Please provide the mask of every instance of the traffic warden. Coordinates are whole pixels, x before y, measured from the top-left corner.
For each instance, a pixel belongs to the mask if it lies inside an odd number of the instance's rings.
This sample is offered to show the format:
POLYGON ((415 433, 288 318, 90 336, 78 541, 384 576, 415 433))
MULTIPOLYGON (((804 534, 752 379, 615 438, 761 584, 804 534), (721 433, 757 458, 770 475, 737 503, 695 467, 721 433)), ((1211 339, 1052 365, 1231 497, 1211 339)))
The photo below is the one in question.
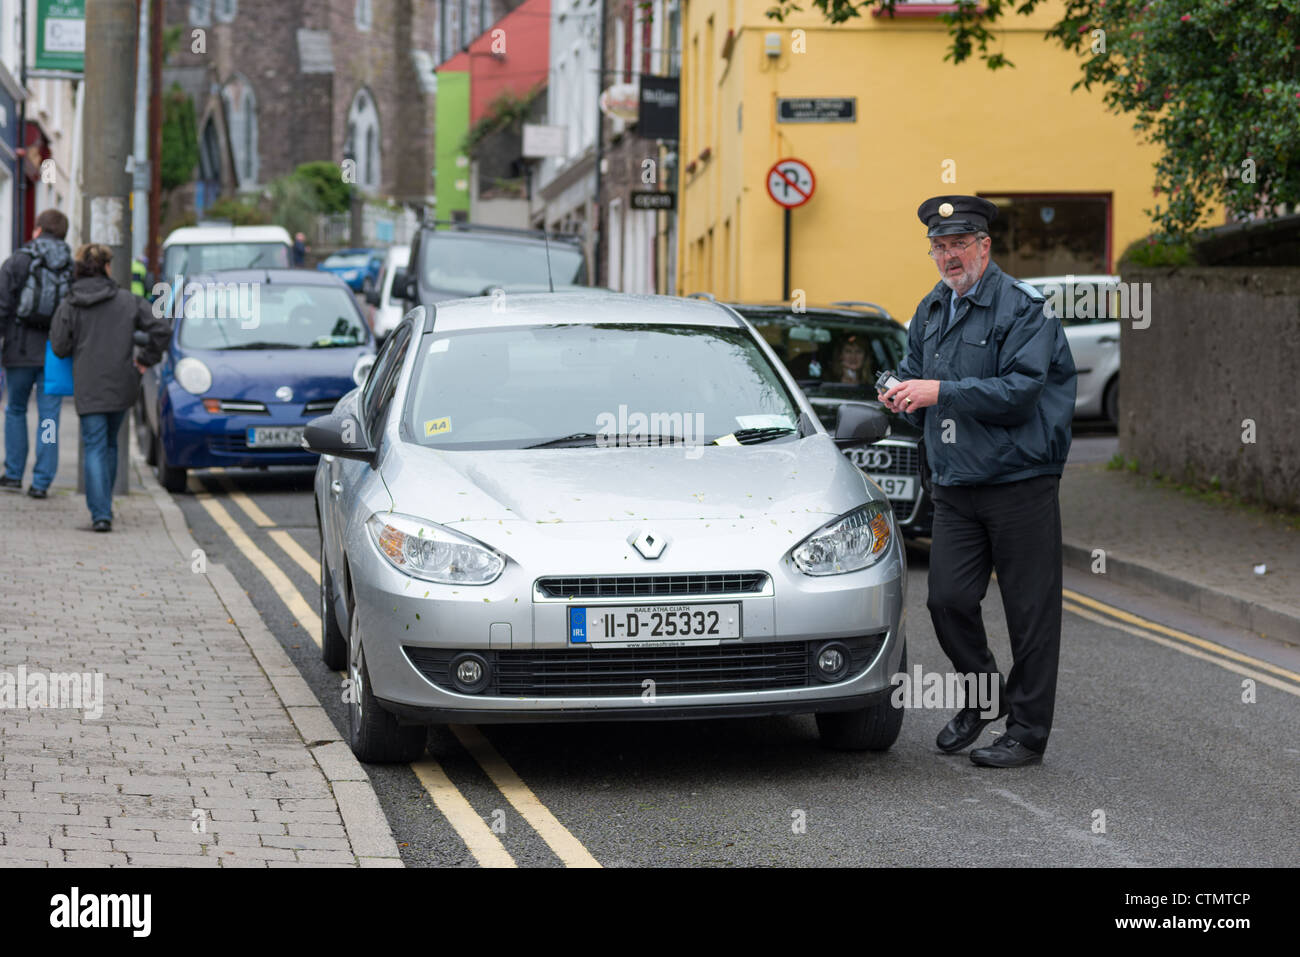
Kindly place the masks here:
MULTIPOLYGON (((992 675, 998 675, 997 718, 1007 717, 1005 734, 969 754, 975 765, 1010 767, 1040 762, 1048 740, 1054 708, 1062 612, 1062 548, 1058 485, 1070 446, 1077 373, 1060 321, 1044 311, 1044 296, 1030 285, 1014 280, 991 261, 988 226, 997 216, 996 205, 973 196, 938 196, 925 201, 918 209, 941 280, 920 303, 909 325, 908 352, 897 373, 901 382, 882 394, 882 402, 922 429, 934 505, 928 604, 938 641, 959 674, 987 675, 977 687, 992 687, 992 675), (997 571, 1014 662, 1004 680, 990 651, 980 608, 992 571, 997 571)), ((938 735, 937 746, 947 753, 973 745, 995 714, 967 703, 938 735)))

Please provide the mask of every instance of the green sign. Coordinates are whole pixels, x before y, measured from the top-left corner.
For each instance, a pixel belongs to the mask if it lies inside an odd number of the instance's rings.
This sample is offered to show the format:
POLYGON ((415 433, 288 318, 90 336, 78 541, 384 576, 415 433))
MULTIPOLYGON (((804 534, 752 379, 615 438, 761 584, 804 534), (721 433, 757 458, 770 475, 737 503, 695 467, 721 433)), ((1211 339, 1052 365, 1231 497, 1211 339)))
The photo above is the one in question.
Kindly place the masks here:
POLYGON ((85 12, 86 0, 38 0, 37 7, 36 54, 34 66, 39 70, 57 70, 84 73, 85 33, 85 12))
POLYGON ((469 72, 448 70, 437 72, 435 143, 435 184, 436 218, 440 220, 451 220, 456 212, 468 213, 470 206, 469 184, 470 174, 469 159, 461 149, 469 127, 470 104, 469 99, 470 87, 469 72))

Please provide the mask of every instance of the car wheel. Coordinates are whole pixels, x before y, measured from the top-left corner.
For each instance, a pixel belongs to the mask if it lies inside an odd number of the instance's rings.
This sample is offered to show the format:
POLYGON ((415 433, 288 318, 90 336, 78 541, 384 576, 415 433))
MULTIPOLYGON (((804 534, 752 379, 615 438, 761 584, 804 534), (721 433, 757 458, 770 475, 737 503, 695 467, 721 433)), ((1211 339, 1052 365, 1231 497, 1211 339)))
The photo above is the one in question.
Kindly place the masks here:
POLYGON ((361 640, 361 628, 357 604, 353 602, 350 625, 348 674, 351 684, 347 698, 348 712, 349 744, 358 760, 368 763, 408 763, 417 759, 423 754, 427 737, 427 728, 420 726, 403 726, 398 724, 396 717, 382 708, 372 693, 361 640))
POLYGON ((176 493, 185 492, 187 485, 187 469, 174 467, 167 462, 165 446, 160 437, 156 437, 155 462, 156 477, 161 486, 169 492, 176 493))
POLYGON ((1103 401, 1103 408, 1105 416, 1112 425, 1118 427, 1119 423, 1119 381, 1117 376, 1108 385, 1105 391, 1103 401))
POLYGON ((321 658, 327 667, 335 671, 341 671, 348 665, 347 641, 338 624, 334 611, 330 573, 326 563, 323 536, 322 531, 320 551, 320 605, 319 614, 321 622, 321 658))
MULTIPOLYGON (((850 751, 872 750, 877 751, 888 750, 898 738, 902 725, 904 712, 902 708, 894 707, 891 693, 876 704, 866 708, 852 711, 816 713, 816 721, 822 744, 830 749, 850 751)), ((905 672, 908 665, 905 646, 899 670, 905 672)))

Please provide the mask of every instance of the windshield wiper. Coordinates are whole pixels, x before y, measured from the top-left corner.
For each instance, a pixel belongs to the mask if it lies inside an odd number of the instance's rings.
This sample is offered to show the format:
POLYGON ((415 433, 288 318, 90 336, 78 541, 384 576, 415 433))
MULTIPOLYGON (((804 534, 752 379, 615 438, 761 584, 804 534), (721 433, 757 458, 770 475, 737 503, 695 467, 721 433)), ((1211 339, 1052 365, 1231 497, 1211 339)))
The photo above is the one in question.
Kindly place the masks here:
POLYGON ((741 444, 758 444, 781 436, 799 432, 796 428, 786 427, 763 427, 759 428, 745 428, 736 430, 730 435, 741 444))
POLYGON ((227 346, 228 350, 276 349, 288 349, 301 348, 301 346, 289 343, 277 342, 260 342, 243 343, 227 346))
POLYGON ((654 445, 677 445, 684 444, 680 437, 645 433, 625 434, 594 433, 584 432, 556 438, 524 447, 530 449, 553 447, 580 447, 600 445, 610 447, 642 447, 654 445))

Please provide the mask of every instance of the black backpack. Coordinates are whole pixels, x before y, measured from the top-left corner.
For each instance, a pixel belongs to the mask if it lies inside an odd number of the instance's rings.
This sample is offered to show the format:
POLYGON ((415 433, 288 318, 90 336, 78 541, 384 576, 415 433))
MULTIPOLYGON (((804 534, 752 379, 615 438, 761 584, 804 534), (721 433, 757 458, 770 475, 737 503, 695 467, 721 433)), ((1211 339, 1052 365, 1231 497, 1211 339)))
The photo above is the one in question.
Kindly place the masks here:
POLYGON ((31 257, 27 278, 22 288, 15 314, 22 324, 41 329, 48 329, 58 305, 68 293, 72 277, 70 249, 60 241, 41 242, 38 238, 20 249, 31 257))

